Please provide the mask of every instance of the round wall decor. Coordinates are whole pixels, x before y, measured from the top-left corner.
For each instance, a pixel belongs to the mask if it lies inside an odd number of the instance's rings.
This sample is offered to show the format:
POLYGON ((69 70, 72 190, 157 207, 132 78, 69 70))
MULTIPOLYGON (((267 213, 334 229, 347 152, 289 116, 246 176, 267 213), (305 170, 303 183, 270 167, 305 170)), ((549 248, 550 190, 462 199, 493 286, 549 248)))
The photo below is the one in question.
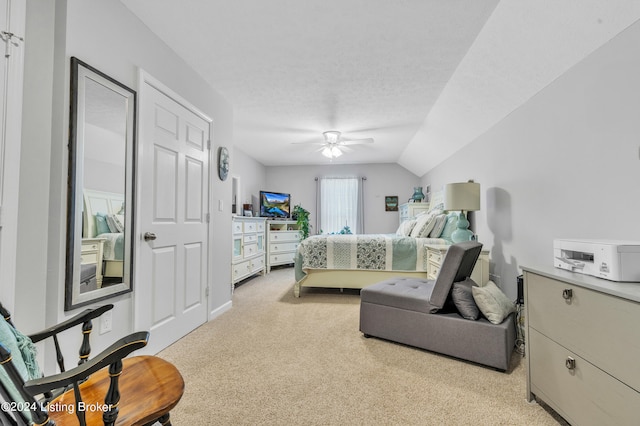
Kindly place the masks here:
POLYGON ((228 151, 226 147, 220 147, 218 151, 218 172, 219 178, 223 181, 227 179, 229 168, 229 155, 228 151))

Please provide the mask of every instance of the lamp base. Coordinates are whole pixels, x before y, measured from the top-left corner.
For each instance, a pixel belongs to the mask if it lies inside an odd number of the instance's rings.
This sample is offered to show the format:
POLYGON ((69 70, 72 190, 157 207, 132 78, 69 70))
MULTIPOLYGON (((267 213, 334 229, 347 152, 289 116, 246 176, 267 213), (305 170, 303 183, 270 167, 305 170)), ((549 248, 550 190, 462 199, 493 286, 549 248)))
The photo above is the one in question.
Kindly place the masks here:
POLYGON ((460 212, 457 225, 457 229, 452 233, 451 238, 454 243, 458 243, 472 240, 473 232, 468 229, 469 223, 464 213, 460 212))

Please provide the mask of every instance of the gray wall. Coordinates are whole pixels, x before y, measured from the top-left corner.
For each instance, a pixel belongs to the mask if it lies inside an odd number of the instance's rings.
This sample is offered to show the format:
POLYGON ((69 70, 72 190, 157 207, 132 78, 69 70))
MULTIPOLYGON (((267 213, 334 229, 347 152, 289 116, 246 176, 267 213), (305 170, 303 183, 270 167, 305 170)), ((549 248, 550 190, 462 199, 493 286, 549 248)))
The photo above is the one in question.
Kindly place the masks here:
POLYGON ((397 195, 400 203, 407 201, 413 195, 413 187, 419 185, 419 178, 399 165, 395 164, 354 164, 349 165, 290 166, 280 167, 267 167, 266 182, 260 189, 291 193, 293 206, 299 204, 311 212, 310 220, 314 227, 311 231, 313 235, 319 231, 315 228, 316 218, 316 177, 336 177, 349 176, 366 177, 364 184, 365 233, 393 233, 397 230, 399 223, 398 212, 385 212, 385 196, 392 196, 397 195))
MULTIPOLYGON (((214 132, 213 149, 223 145, 233 149, 233 115, 231 107, 226 101, 118 1, 106 0, 30 0, 28 4, 23 119, 24 139, 21 163, 18 271, 15 317, 23 331, 30 332, 60 321, 77 312, 64 313, 63 308, 64 290, 65 238, 68 121, 70 80, 70 57, 75 56, 137 91, 139 68, 145 70, 213 119, 214 132)), ((211 312, 230 301, 231 225, 231 203, 224 203, 222 211, 217 210, 218 200, 231 200, 230 180, 221 182, 214 172, 212 180, 213 206, 211 210, 214 239, 210 244, 214 252, 210 286, 209 307, 211 312)), ((113 332, 103 335, 95 333, 92 339, 93 351, 99 350, 119 337, 133 331, 133 297, 129 294, 109 300, 115 304, 113 332)))
POLYGON ((480 241, 491 250, 491 273, 500 277, 499 284, 512 299, 516 297, 516 279, 521 266, 552 265, 553 238, 599 238, 640 240, 640 227, 637 213, 640 209, 640 78, 640 56, 637 49, 640 44, 640 21, 575 66, 467 147, 422 177, 423 185, 430 183, 435 191, 446 183, 473 179, 482 185, 481 211, 474 213, 475 225, 480 241))
POLYGON ((239 210, 237 210, 238 214, 242 214, 241 209, 243 203, 251 204, 255 201, 254 212, 257 212, 257 199, 260 191, 263 187, 266 180, 266 167, 248 155, 243 151, 236 147, 233 152, 230 162, 230 176, 239 179, 240 183, 240 192, 238 195, 239 210))

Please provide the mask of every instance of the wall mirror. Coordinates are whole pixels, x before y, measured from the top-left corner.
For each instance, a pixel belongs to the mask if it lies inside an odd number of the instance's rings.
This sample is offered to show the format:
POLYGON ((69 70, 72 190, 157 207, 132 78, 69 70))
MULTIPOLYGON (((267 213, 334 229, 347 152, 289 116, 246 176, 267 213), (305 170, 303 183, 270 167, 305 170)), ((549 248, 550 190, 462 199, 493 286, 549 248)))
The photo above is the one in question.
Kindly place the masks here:
POLYGON ((71 58, 71 103, 69 137, 68 203, 65 299, 65 310, 69 310, 101 300, 132 291, 132 243, 134 211, 134 150, 136 129, 136 92, 76 58, 71 58))

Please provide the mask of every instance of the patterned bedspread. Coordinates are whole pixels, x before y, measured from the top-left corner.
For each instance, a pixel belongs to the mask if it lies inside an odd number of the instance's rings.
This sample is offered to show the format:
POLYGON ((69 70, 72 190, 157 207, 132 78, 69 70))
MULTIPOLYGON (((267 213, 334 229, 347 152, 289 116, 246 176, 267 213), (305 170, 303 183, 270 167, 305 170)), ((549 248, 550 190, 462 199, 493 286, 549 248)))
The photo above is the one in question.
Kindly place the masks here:
POLYGON ((303 240, 298 247, 295 262, 296 281, 300 281, 310 269, 369 270, 400 271, 427 271, 427 261, 425 244, 430 242, 439 243, 443 240, 437 239, 402 237, 384 234, 346 235, 316 235, 303 240))

